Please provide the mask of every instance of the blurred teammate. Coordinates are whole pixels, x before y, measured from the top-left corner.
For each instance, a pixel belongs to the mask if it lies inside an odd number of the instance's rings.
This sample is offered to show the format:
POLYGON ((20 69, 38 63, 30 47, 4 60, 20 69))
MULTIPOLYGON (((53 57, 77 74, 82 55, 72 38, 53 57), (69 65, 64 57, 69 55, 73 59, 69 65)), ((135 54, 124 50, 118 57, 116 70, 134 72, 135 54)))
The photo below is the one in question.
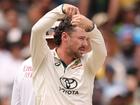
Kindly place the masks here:
POLYGON ((107 54, 104 42, 102 35, 95 25, 93 25, 92 21, 80 14, 78 8, 74 6, 68 4, 64 4, 57 7, 43 16, 33 27, 32 30, 30 46, 31 46, 31 52, 33 67, 33 86, 35 90, 35 105, 92 105, 93 83, 96 72, 104 62, 105 58, 107 54), (44 35, 47 30, 52 26, 55 21, 59 19, 59 18, 63 18, 58 27, 55 27, 54 41, 57 46, 54 50, 50 50, 45 40, 44 35), (91 46, 91 50, 87 53, 87 48, 89 45, 89 41, 91 46))
MULTIPOLYGON (((23 62, 19 71, 16 76, 16 77, 14 81, 13 91, 12 96, 11 105, 35 105, 34 101, 35 99, 34 100, 34 95, 32 81, 32 64, 31 57, 29 58, 23 62)), ((45 37, 45 38, 47 41, 50 48, 53 49, 55 45, 53 39, 53 34, 55 33, 51 33, 54 31, 49 32, 51 31, 48 31, 46 36, 45 37)), ((57 22, 53 25, 56 25, 60 22, 57 22)))
POLYGON ((33 99, 34 97, 33 92, 32 81, 31 76, 32 78, 32 65, 31 58, 29 58, 23 62, 21 66, 21 68, 18 73, 14 81, 14 83, 12 97, 11 105, 31 105, 31 104, 29 104, 32 100, 32 104, 33 105, 35 105, 33 99))

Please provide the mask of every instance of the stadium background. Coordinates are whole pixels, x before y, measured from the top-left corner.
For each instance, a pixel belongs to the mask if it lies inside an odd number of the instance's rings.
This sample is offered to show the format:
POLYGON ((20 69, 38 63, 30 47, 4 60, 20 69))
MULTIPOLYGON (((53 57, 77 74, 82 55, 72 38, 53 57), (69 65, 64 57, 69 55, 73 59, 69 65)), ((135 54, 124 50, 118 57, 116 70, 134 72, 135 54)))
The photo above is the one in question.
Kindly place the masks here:
POLYGON ((10 105, 11 96, 12 92, 13 82, 15 76, 18 71, 22 61, 30 56, 29 51, 29 47, 30 33, 32 25, 41 17, 47 12, 58 5, 64 3, 70 3, 75 5, 79 7, 81 13, 93 20, 97 25, 103 34, 108 52, 108 56, 103 67, 98 71, 96 78, 94 91, 93 98, 93 104, 96 105, 140 105, 140 0, 0 0, 0 105, 10 105))

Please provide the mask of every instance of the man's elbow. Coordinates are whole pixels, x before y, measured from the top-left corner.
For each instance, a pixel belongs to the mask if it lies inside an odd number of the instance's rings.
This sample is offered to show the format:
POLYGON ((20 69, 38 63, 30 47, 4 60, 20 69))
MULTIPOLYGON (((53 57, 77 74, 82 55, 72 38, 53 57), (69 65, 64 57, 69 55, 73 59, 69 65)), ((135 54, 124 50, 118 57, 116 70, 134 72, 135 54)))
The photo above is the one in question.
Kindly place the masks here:
POLYGON ((103 55, 106 59, 107 55, 107 52, 106 47, 103 53, 103 55))
POLYGON ((107 51, 105 46, 103 49, 102 47, 102 50, 100 52, 100 58, 103 59, 104 57, 104 60, 107 56, 107 51))

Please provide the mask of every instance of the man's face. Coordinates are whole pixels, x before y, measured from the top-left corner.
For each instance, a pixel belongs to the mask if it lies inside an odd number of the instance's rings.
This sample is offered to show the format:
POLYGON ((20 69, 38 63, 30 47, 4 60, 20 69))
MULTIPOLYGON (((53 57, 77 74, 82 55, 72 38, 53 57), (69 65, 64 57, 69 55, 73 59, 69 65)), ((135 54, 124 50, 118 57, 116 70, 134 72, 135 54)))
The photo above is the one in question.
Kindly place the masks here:
POLYGON ((69 39, 67 43, 68 53, 75 58, 78 58, 82 56, 82 54, 86 53, 88 48, 89 48, 89 40, 88 42, 89 39, 87 35, 86 34, 88 33, 84 32, 86 31, 78 27, 73 28, 76 30, 74 31, 73 31, 69 37, 69 39))

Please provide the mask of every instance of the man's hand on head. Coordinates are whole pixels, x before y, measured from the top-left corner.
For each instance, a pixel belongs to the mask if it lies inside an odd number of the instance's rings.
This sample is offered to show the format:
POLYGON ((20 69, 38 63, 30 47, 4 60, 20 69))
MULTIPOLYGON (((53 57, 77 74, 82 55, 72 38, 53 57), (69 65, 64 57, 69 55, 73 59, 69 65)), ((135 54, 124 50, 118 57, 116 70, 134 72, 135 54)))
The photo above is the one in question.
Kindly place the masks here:
POLYGON ((75 6, 68 4, 63 4, 62 11, 69 17, 71 17, 72 21, 71 20, 72 25, 78 26, 82 28, 87 32, 90 32, 94 27, 94 25, 92 21, 83 15, 80 14, 79 9, 75 6))
POLYGON ((75 6, 68 4, 63 4, 62 11, 69 17, 71 17, 76 14, 80 14, 79 9, 75 6))
POLYGON ((78 26, 82 28, 87 32, 91 31, 94 27, 94 25, 92 21, 83 15, 79 14, 74 15, 72 17, 72 22, 71 20, 72 25, 78 26))

